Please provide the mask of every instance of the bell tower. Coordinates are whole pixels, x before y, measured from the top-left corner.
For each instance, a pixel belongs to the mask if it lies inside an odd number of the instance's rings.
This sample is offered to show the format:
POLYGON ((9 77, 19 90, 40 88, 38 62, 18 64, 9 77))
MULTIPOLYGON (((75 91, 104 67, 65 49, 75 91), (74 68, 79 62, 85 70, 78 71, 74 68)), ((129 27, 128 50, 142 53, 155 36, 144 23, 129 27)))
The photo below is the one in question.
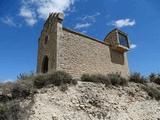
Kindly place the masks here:
POLYGON ((62 31, 62 23, 64 16, 62 13, 53 13, 51 14, 50 14, 44 25, 43 29, 40 36, 38 43, 38 51, 37 68, 37 73, 47 73, 47 72, 52 70, 56 70, 57 64, 56 65, 57 59, 57 43, 60 36, 60 32, 62 31))

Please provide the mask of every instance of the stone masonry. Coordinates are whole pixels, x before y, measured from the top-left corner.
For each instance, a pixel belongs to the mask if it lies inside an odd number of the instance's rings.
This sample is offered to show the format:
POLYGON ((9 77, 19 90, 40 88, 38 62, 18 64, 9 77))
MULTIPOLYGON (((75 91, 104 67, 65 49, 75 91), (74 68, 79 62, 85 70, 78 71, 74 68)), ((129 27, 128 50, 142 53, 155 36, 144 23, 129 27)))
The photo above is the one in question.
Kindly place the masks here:
MULTIPOLYGON (((113 42, 109 40, 112 38, 116 39, 117 35, 119 32, 124 33, 117 29, 116 29, 111 32, 105 39, 104 42, 77 32, 68 29, 63 27, 62 25, 63 19, 63 14, 59 13, 53 13, 55 14, 50 14, 50 15, 45 24, 40 37, 38 47, 37 73, 42 73, 51 72, 57 70, 61 70, 71 74, 74 78, 79 78, 81 75, 86 73, 91 74, 98 74, 96 73, 105 74, 114 73, 119 72, 122 76, 127 77, 129 74, 127 55, 126 51, 128 50, 129 46, 128 44, 128 48, 122 46, 115 43, 112 46, 113 42)), ((126 37, 127 39, 128 41, 128 37, 126 37)))

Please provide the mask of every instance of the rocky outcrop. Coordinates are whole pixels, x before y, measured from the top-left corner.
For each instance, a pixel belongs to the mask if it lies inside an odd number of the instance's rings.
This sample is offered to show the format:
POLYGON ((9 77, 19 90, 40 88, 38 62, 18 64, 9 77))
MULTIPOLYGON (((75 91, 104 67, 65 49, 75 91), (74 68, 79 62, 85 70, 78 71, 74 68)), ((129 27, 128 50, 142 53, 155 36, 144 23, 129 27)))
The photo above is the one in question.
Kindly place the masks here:
POLYGON ((141 89, 141 85, 134 83, 129 83, 129 85, 125 87, 116 87, 112 86, 110 87, 106 87, 102 84, 89 83, 85 82, 79 82, 77 86, 73 86, 68 89, 67 91, 63 92, 61 91, 56 87, 43 88, 39 90, 37 94, 35 94, 34 99, 34 103, 30 110, 31 114, 29 120, 159 120, 160 118, 160 102, 159 102, 155 100, 151 100, 147 93, 141 89))

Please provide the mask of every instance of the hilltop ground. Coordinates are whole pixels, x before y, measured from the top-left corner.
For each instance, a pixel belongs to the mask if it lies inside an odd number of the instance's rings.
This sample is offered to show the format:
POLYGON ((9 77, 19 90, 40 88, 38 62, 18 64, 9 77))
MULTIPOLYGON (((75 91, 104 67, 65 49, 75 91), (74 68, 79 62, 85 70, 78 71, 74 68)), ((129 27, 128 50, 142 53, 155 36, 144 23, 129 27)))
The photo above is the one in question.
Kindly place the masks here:
POLYGON ((122 78, 118 75, 110 75, 106 76, 100 75, 84 75, 81 79, 81 81, 76 82, 69 74, 62 72, 56 72, 49 75, 27 76, 21 76, 19 81, 15 83, 5 84, 0 87, 0 120, 160 120, 160 86, 155 83, 159 83, 159 76, 151 75, 149 80, 153 82, 147 82, 145 78, 137 74, 132 75, 129 82, 122 78))
POLYGON ((159 120, 160 118, 160 102, 150 99, 150 98, 146 92, 142 90, 139 84, 135 83, 129 83, 129 85, 125 87, 112 87, 114 86, 107 88, 102 84, 98 84, 87 82, 79 82, 77 86, 73 86, 68 88, 68 90, 64 92, 60 91, 57 87, 53 87, 40 89, 36 95, 34 97, 34 102, 35 102, 31 109, 31 113, 32 113, 29 118, 29 120, 159 120))

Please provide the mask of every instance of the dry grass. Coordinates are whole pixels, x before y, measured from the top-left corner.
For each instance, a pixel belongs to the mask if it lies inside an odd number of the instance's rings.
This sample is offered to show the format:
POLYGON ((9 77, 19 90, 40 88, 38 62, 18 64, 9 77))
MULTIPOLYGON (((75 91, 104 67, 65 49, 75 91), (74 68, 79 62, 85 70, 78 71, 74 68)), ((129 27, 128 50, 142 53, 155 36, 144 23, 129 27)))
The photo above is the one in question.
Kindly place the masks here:
POLYGON ((128 81, 124 78, 120 76, 122 75, 115 73, 117 74, 110 74, 106 75, 98 74, 91 75, 87 74, 82 75, 81 80, 84 81, 88 82, 101 83, 106 85, 104 86, 110 86, 111 85, 116 86, 121 85, 119 86, 124 86, 128 84, 128 81))

